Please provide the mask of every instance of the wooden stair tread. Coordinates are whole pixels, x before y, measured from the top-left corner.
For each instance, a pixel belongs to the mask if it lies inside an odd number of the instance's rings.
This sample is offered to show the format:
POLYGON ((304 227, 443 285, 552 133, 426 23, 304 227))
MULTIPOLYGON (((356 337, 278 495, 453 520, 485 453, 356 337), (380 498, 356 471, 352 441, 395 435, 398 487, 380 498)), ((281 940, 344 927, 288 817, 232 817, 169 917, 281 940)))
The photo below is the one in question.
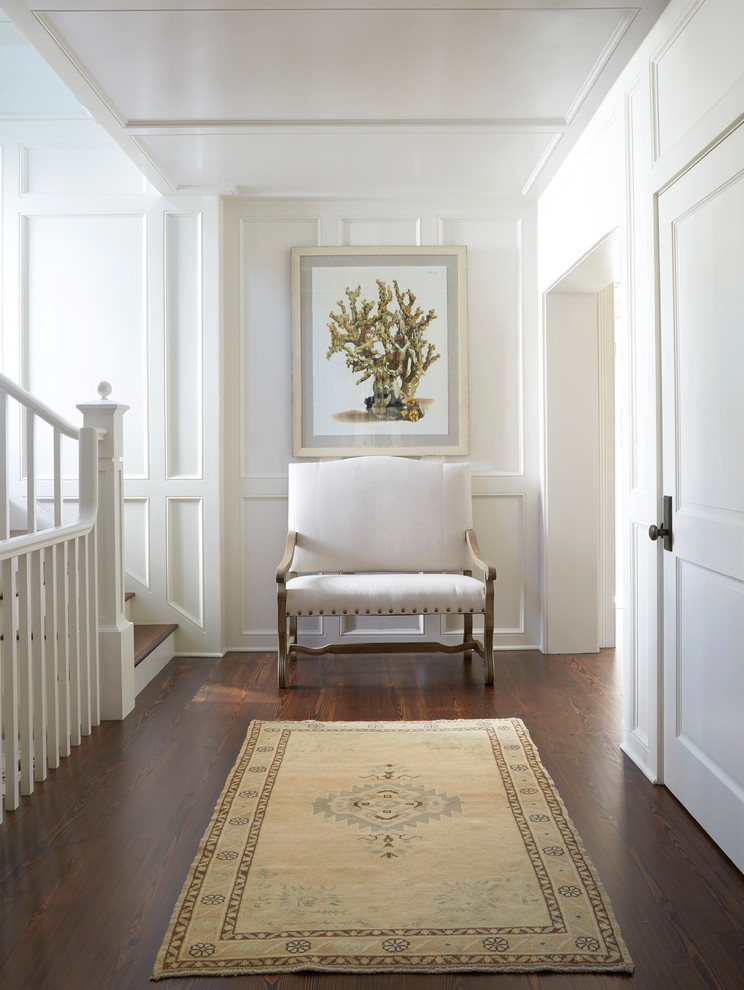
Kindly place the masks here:
POLYGON ((141 662, 159 645, 178 628, 177 624, 139 624, 134 626, 134 663, 135 667, 141 662))

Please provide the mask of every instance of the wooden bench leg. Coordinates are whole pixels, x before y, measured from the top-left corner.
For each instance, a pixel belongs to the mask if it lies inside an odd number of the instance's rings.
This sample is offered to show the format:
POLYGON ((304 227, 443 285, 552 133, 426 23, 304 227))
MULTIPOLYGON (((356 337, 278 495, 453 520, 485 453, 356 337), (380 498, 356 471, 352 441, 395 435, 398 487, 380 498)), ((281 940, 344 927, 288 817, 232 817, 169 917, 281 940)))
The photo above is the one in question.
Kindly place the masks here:
POLYGON ((494 683, 494 667, 493 644, 493 628, 487 624, 484 633, 484 652, 485 674, 485 679, 484 683, 488 685, 494 683))
POLYGON ((284 637, 280 632, 280 638, 278 656, 278 686, 281 690, 287 687, 286 664, 286 635, 284 637))
POLYGON ((493 582, 489 580, 487 583, 486 606, 484 618, 484 639, 483 643, 484 651, 485 675, 485 685, 493 684, 494 678, 494 660, 493 649, 494 627, 494 599, 493 582))
POLYGON ((283 689, 287 687, 286 663, 287 657, 287 619, 284 602, 280 594, 278 604, 278 685, 279 689, 283 689))
MULTIPOLYGON (((290 648, 297 643, 297 616, 289 616, 289 646, 290 648)), ((296 660, 296 656, 290 652, 289 657, 290 661, 296 660)))
MULTIPOLYGON (((464 618, 464 631, 463 642, 465 643, 472 639, 473 621, 473 616, 469 613, 465 613, 464 618)), ((472 650, 468 650, 464 652, 464 661, 472 661, 472 650)))

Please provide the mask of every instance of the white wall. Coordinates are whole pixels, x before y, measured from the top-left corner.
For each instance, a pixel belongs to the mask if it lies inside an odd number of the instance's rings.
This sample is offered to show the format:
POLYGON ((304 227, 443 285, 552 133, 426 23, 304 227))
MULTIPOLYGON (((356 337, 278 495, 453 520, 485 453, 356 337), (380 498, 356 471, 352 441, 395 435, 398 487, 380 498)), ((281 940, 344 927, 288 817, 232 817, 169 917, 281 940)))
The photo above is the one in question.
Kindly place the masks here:
MULTIPOLYGON (((242 200, 225 202, 223 247, 225 336, 224 391, 226 408, 224 494, 225 544, 225 645, 229 648, 267 650, 276 649, 276 612, 275 569, 283 551, 286 528, 287 465, 291 459, 290 247, 317 245, 467 245, 468 253, 470 423, 475 525, 483 551, 494 560, 499 573, 496 592, 496 647, 539 647, 539 492, 535 214, 533 204, 446 199, 435 201, 372 201, 242 200)), ((395 632, 437 638, 455 633, 433 616, 427 627, 406 618, 395 632)), ((317 645, 338 632, 329 617, 306 623, 305 631, 317 645)), ((356 634, 389 635, 389 627, 356 629, 356 634)))
MULTIPOLYGON (((69 95, 53 91, 46 105, 67 118, 38 117, 44 104, 30 68, 1 121, 3 254, 2 369, 75 424, 81 422, 76 403, 97 399, 96 386, 103 378, 113 385, 112 399, 131 406, 125 417, 125 559, 127 588, 136 592, 132 617, 139 622, 178 622, 176 645, 178 652, 218 654, 221 648, 219 526, 219 302, 217 264, 218 218, 216 201, 175 197, 167 201, 153 190, 115 144, 78 106, 76 119, 70 119, 69 95)), ((19 460, 14 480, 23 499, 22 467, 19 460)), ((69 483, 67 512, 74 512, 75 490, 69 483)), ((39 452, 40 462, 51 456, 51 447, 39 452)), ((0 70, 7 53, 0 45, 0 70)), ((12 45, 13 59, 24 46, 12 45)))
MULTIPOLYGON (((744 116, 744 68, 740 44, 744 31, 744 7, 739 0, 673 0, 668 7, 538 204, 539 242, 539 287, 542 295, 579 263, 606 234, 619 228, 622 248, 618 273, 623 303, 623 365, 627 371, 622 402, 626 436, 624 532, 625 587, 624 591, 625 749, 653 780, 661 774, 660 662, 661 654, 658 625, 660 557, 656 546, 647 538, 648 525, 660 520, 660 439, 655 230, 656 195, 715 144, 744 116)), ((550 555, 552 540, 550 533, 546 553, 550 555)))
POLYGON ((545 558, 543 608, 544 650, 549 653, 574 653, 597 652, 599 645, 598 587, 596 563, 599 555, 599 428, 598 401, 599 358, 596 297, 590 293, 550 293, 546 301, 545 390, 545 488, 548 494, 544 512, 545 536, 548 548, 545 558))

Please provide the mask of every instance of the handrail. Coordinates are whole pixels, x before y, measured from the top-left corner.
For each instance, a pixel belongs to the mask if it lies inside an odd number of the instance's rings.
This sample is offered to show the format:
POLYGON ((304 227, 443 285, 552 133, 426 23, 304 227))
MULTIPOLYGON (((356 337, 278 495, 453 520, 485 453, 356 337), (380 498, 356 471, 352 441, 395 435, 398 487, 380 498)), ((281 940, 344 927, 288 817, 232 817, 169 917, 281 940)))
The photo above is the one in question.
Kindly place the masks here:
POLYGON ((5 375, 0 372, 0 389, 6 392, 62 434, 72 439, 77 439, 79 435, 79 429, 61 417, 48 406, 5 375))
POLYGON ((0 562, 19 555, 59 544, 67 540, 87 535, 92 530, 97 518, 98 442, 100 431, 96 428, 88 427, 79 429, 80 455, 80 484, 81 498, 77 520, 72 523, 51 527, 35 532, 21 534, 0 541, 0 562), (90 493, 86 499, 85 493, 90 493))

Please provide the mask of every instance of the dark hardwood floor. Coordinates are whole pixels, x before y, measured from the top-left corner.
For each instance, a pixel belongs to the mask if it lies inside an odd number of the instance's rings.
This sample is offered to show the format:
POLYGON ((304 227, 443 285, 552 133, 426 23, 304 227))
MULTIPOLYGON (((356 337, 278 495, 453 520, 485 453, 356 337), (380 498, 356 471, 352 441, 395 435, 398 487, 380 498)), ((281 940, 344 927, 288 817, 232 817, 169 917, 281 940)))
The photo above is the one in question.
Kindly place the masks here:
POLYGON ((665 788, 654 787, 621 752, 621 670, 613 650, 596 655, 545 657, 537 653, 497 653, 495 686, 483 688, 481 662, 443 656, 326 658, 301 661, 291 667, 292 689, 277 697, 275 655, 232 654, 219 661, 176 658, 140 696, 135 711, 123 722, 103 723, 0 827, 0 986, 5 990, 139 990, 146 987, 177 896, 251 719, 381 720, 518 716, 523 718, 606 887, 636 967, 634 975, 384 975, 312 974, 167 980, 164 990, 377 990, 608 990, 625 986, 650 990, 744 989, 744 879, 665 788))

